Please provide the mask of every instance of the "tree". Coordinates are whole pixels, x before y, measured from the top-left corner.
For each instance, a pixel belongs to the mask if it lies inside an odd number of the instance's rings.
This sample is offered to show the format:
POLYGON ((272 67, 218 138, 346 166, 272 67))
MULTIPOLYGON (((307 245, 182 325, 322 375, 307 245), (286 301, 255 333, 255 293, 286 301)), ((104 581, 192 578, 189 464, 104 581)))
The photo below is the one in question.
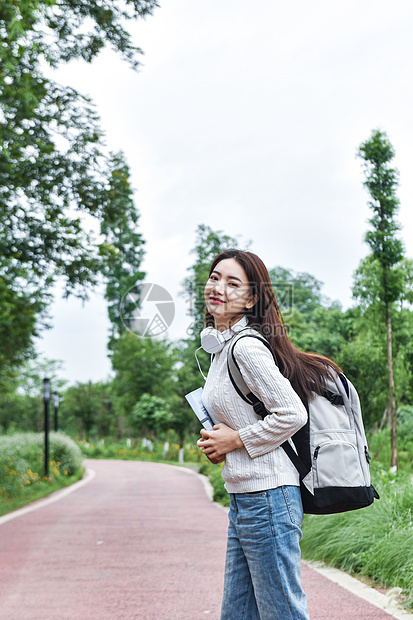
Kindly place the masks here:
POLYGON ((17 423, 21 413, 21 399, 17 393, 17 381, 15 376, 3 377, 0 380, 0 425, 3 433, 7 434, 8 430, 14 426, 17 423))
POLYGON ((313 351, 334 359, 338 355, 345 340, 346 333, 348 328, 346 316, 343 312, 339 302, 331 300, 321 293, 323 283, 307 272, 294 272, 293 270, 277 266, 269 270, 269 274, 278 303, 282 312, 289 335, 297 347, 305 351, 313 351))
POLYGON ((190 305, 188 315, 192 317, 193 321, 188 331, 190 337, 197 339, 199 333, 204 327, 205 308, 204 293, 205 284, 208 278, 210 265, 215 257, 224 250, 237 247, 239 243, 237 238, 228 236, 221 231, 214 232, 209 226, 203 225, 199 225, 196 232, 196 245, 190 252, 196 256, 195 261, 188 269, 189 274, 183 282, 184 293, 190 305))
POLYGON ((123 434, 123 423, 127 423, 133 408, 144 393, 168 400, 174 394, 175 386, 175 365, 177 361, 176 353, 172 344, 167 341, 148 337, 142 337, 134 333, 126 331, 113 343, 113 351, 111 356, 113 368, 116 374, 113 380, 113 391, 115 412, 119 418, 119 434, 123 434))
POLYGON ((294 307, 301 312, 310 312, 327 300, 321 293, 322 283, 313 276, 305 272, 295 272, 292 270, 278 266, 269 270, 270 277, 279 306, 284 315, 287 316, 289 311, 294 307))
POLYGON ((101 437, 109 434, 114 428, 110 396, 110 385, 103 383, 94 383, 90 381, 85 383, 79 383, 70 387, 64 392, 62 403, 60 410, 63 423, 62 427, 66 430, 74 431, 73 424, 75 424, 77 433, 80 438, 84 435, 86 440, 89 441, 92 434, 96 434, 101 437))
POLYGON ((343 342, 341 349, 335 360, 344 371, 349 380, 357 387, 361 403, 365 425, 371 429, 380 427, 383 413, 386 407, 387 393, 386 368, 385 335, 385 325, 373 308, 368 312, 361 312, 360 308, 353 308, 346 313, 351 313, 351 332, 347 341, 343 342))
POLYGON ((112 333, 109 346, 112 347, 114 339, 120 335, 125 329, 122 312, 129 316, 135 308, 136 300, 129 300, 127 293, 139 281, 143 279, 145 273, 140 270, 140 266, 143 259, 143 249, 144 241, 141 234, 137 229, 139 216, 133 200, 133 191, 130 185, 129 176, 129 169, 121 153, 114 157, 114 167, 110 180, 110 190, 113 194, 113 216, 109 219, 103 219, 101 226, 101 232, 104 236, 108 257, 104 270, 104 274, 106 278, 106 298, 108 302, 108 310, 109 318, 112 324, 112 333))
POLYGON ((18 368, 0 373, 0 423, 5 433, 9 430, 30 431, 38 432, 42 430, 44 425, 43 386, 43 378, 48 376, 51 380, 52 391, 57 391, 61 394, 66 382, 59 378, 61 362, 54 360, 39 360, 27 361, 18 368))
MULTIPOLYGON (((382 426, 388 417, 387 331, 380 296, 380 267, 376 258, 370 255, 361 261, 354 275, 353 296, 360 301, 353 322, 351 342, 345 345, 343 352, 347 362, 356 374, 349 377, 359 386, 360 397, 370 422, 382 426), (365 347, 364 362, 360 362, 363 347, 365 347)), ((391 309, 391 319, 393 366, 395 390, 395 397, 398 407, 410 404, 412 396, 413 346, 411 338, 413 327, 413 314, 411 310, 412 294, 412 269, 413 261, 405 258, 399 264, 403 282, 403 290, 398 301, 393 303, 391 309)))
MULTIPOLYGON (((373 216, 369 221, 371 228, 366 234, 365 239, 372 251, 372 258, 378 277, 377 295, 382 307, 386 326, 388 389, 388 411, 391 428, 391 467, 397 467, 397 414, 394 382, 392 340, 392 310, 394 303, 401 298, 403 291, 403 276, 401 265, 404 250, 402 242, 397 236, 400 226, 395 218, 399 208, 399 201, 396 194, 399 176, 398 171, 390 166, 395 154, 394 150, 385 133, 375 129, 369 139, 360 145, 358 155, 363 161, 365 179, 364 184, 370 194, 371 198, 369 205, 373 212, 373 216)), ((359 296, 363 295, 360 289, 359 296)))
MULTIPOLYGON (((87 295, 86 286, 95 284, 100 273, 115 263, 117 248, 105 238, 99 239, 85 224, 86 216, 104 224, 102 232, 114 230, 119 221, 129 221, 132 232, 136 223, 136 211, 131 210, 130 196, 125 198, 125 165, 121 156, 111 156, 106 153, 98 117, 91 101, 73 89, 58 84, 44 75, 43 67, 47 64, 54 68, 73 59, 83 59, 90 63, 107 43, 136 68, 141 50, 132 44, 123 22, 149 15, 157 5, 154 0, 129 0, 125 3, 112 0, 97 3, 86 0, 68 0, 64 4, 54 0, 4 0, 0 7, 0 262, 1 300, 6 299, 13 314, 18 317, 16 330, 19 355, 24 358, 37 331, 36 318, 45 308, 47 295, 56 278, 64 279, 66 294, 87 295), (26 307, 26 315, 19 314, 21 305, 26 307)), ((8 356, 5 363, 14 365, 18 360, 8 356)))
POLYGON ((173 426, 174 419, 174 415, 171 409, 170 403, 164 398, 163 398, 144 393, 133 408, 130 416, 131 424, 135 430, 152 434, 156 437, 156 433, 164 431, 173 426))
POLYGON ((15 368, 34 355, 32 343, 33 336, 37 335, 38 329, 38 318, 44 313, 46 296, 41 300, 37 299, 24 291, 15 291, 11 279, 0 276, 0 376, 9 377, 15 368))

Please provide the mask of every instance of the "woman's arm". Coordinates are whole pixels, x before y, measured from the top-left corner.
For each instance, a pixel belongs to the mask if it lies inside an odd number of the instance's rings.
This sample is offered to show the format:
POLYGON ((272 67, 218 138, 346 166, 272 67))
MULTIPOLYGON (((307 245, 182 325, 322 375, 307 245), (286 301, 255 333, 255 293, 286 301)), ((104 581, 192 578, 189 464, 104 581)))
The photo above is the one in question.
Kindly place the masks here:
POLYGON ((305 407, 288 380, 280 372, 274 361, 272 354, 259 339, 246 337, 239 340, 236 344, 234 350, 235 358, 245 382, 252 392, 264 403, 265 407, 271 414, 256 422, 239 430, 239 435, 251 459, 273 450, 278 447, 298 431, 307 422, 307 413, 305 407))

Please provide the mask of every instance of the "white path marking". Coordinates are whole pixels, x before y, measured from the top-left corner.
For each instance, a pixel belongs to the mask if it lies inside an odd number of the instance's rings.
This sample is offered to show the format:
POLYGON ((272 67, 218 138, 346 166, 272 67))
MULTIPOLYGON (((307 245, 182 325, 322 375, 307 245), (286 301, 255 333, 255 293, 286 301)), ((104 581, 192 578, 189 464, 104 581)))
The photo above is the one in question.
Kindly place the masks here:
POLYGON ((388 590, 386 594, 382 593, 359 580, 338 569, 326 566, 323 563, 303 561, 305 565, 318 572, 330 580, 354 594, 379 608, 398 620, 413 620, 413 615, 407 611, 403 610, 397 603, 397 595, 400 589, 394 588, 388 590))

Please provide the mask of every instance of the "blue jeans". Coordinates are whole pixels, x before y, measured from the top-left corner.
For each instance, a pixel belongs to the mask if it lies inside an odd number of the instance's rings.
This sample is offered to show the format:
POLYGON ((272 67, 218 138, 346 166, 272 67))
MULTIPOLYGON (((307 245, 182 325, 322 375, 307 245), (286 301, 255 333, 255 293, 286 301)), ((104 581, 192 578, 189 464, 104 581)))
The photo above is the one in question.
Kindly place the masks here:
POLYGON ((231 494, 224 591, 220 620, 309 620, 306 597, 301 587, 301 556, 299 544, 302 536, 301 527, 303 512, 299 487, 286 486, 254 493, 231 494))

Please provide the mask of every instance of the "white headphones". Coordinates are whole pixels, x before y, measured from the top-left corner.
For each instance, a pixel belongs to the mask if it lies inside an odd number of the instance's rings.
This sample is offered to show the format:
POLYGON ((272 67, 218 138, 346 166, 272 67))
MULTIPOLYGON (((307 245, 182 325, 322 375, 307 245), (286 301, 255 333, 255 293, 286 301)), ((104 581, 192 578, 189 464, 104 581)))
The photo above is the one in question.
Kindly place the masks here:
POLYGON ((224 347, 226 342, 234 333, 231 328, 221 332, 213 327, 207 327, 202 331, 200 335, 201 341, 201 346, 207 353, 214 354, 220 352, 224 347))
POLYGON ((246 316, 244 316, 232 327, 227 329, 222 332, 213 327, 207 327, 203 329, 200 335, 201 339, 201 347, 199 347, 195 353, 196 360, 200 371, 205 380, 207 379, 202 371, 196 352, 201 348, 210 354, 215 354, 221 352, 227 341, 230 340, 233 335, 247 326, 248 320, 246 316))

